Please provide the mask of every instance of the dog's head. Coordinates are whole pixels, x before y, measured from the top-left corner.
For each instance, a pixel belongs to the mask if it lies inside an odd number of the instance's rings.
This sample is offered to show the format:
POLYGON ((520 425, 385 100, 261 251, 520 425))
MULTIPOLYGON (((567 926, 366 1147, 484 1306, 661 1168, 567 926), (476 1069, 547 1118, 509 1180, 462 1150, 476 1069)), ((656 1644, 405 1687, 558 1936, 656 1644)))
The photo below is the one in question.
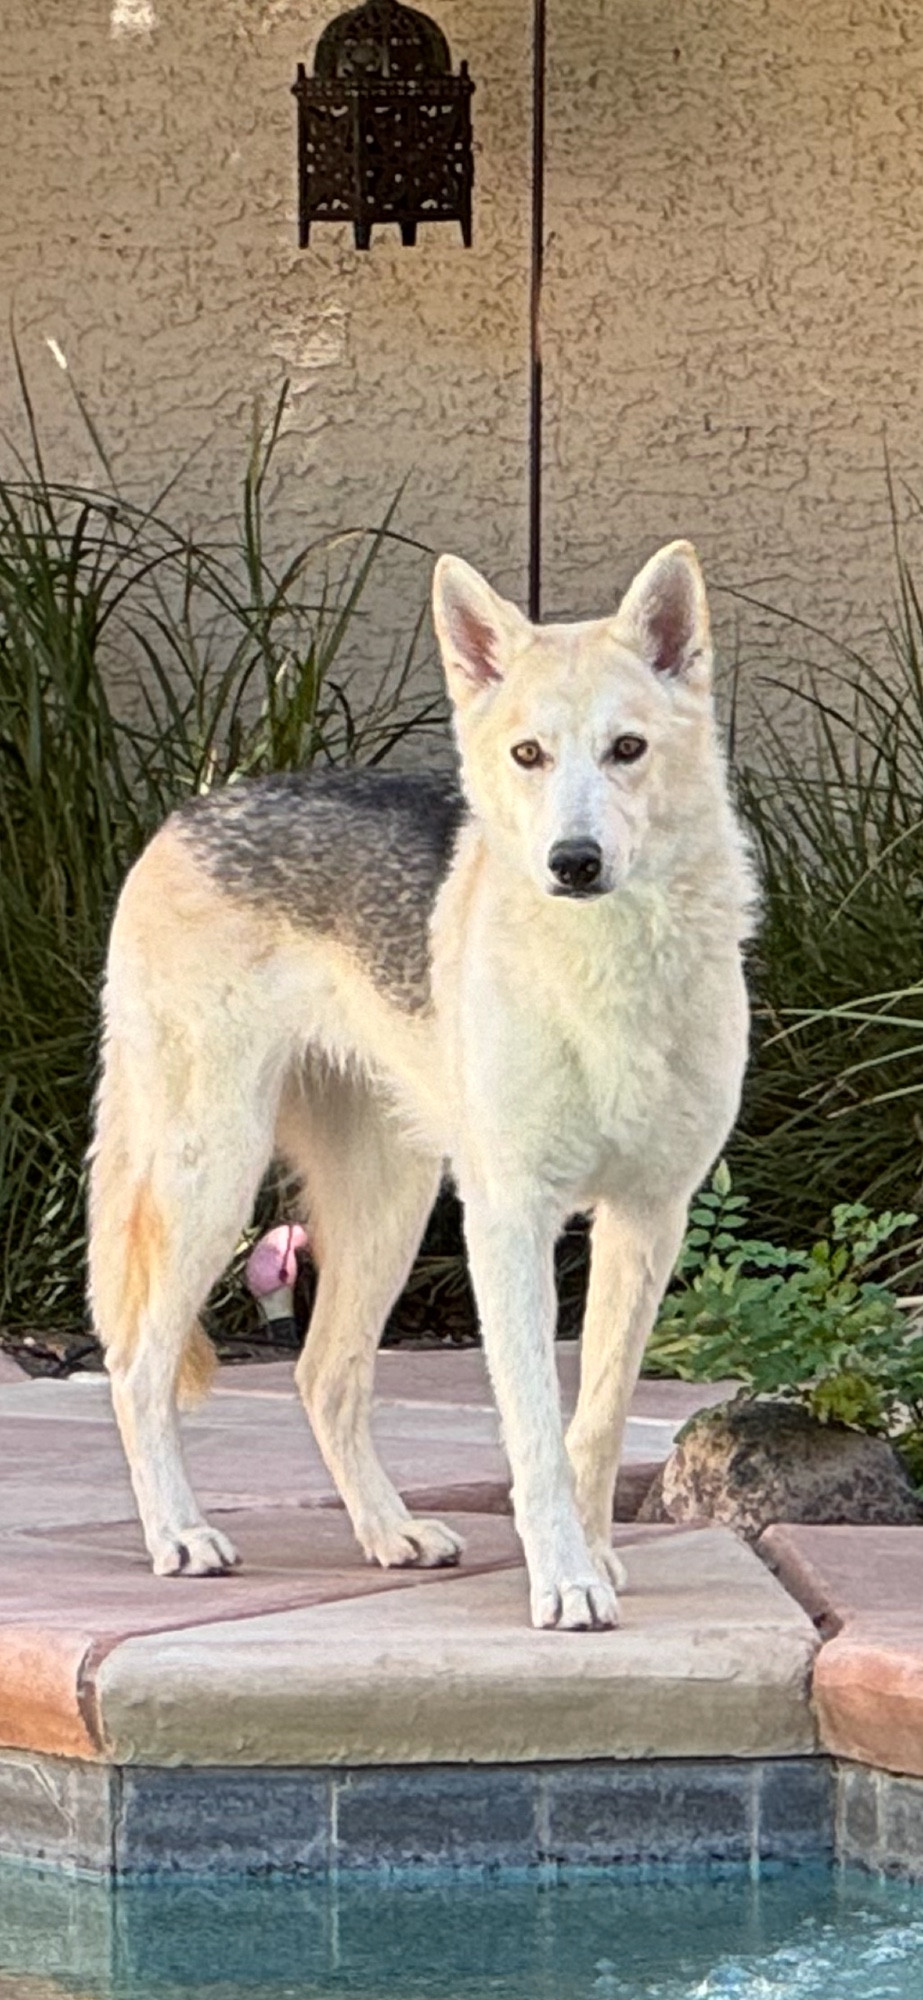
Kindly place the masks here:
POLYGON ((594 899, 625 883, 656 831, 676 830, 694 806, 694 791, 714 776, 707 753, 712 740, 711 652, 705 584, 692 546, 678 540, 659 551, 640 571, 611 617, 568 625, 534 626, 460 558, 440 557, 434 578, 434 619, 452 700, 466 792, 476 813, 545 893, 571 898, 594 899))

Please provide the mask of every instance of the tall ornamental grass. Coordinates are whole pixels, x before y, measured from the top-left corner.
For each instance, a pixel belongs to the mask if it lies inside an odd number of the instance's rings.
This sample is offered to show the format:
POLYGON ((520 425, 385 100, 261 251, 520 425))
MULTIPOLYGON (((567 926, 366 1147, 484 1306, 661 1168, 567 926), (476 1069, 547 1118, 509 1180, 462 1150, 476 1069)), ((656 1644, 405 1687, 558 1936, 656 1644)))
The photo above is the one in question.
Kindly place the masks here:
POLYGON ((128 503, 109 474, 107 491, 83 490, 49 476, 21 369, 20 383, 31 430, 31 459, 0 476, 0 1324, 46 1329, 83 1323, 85 1156, 94 1075, 98 998, 107 932, 120 883, 146 840, 180 799, 243 775, 312 764, 380 764, 411 736, 442 727, 441 704, 420 691, 417 662, 422 616, 390 660, 359 685, 344 663, 347 642, 355 641, 366 585, 396 536, 389 517, 379 529, 306 542, 280 565, 267 555, 266 484, 279 443, 286 398, 283 390, 269 423, 258 430, 243 480, 239 529, 230 545, 197 539, 173 525, 166 494, 146 510, 128 503))
MULTIPOLYGON (((764 886, 765 915, 749 968, 755 1007, 754 1049, 739 1126, 727 1152, 735 1183, 747 1194, 760 1235, 808 1248, 837 1202, 862 1202, 873 1212, 923 1209, 923 607, 913 575, 897 542, 898 597, 885 663, 840 650, 833 667, 773 682, 788 693, 799 725, 791 734, 775 725, 765 704, 751 742, 734 760, 738 802, 755 839, 764 886)), ((923 1238, 919 1229, 881 1260, 881 1269, 908 1291, 923 1291, 923 1238)), ((780 643, 790 651, 799 638, 795 620, 780 624, 780 643)))

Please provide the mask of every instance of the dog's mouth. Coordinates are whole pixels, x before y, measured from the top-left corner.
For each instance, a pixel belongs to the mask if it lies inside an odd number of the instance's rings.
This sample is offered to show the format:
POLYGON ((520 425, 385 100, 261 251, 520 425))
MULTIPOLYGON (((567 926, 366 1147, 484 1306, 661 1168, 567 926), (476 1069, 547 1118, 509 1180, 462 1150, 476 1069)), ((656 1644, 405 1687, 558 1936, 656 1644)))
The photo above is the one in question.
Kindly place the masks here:
POLYGON ((591 885, 570 887, 557 883, 549 885, 548 893, 557 898, 565 898, 571 900, 597 900, 609 893, 612 884, 597 882, 591 885))

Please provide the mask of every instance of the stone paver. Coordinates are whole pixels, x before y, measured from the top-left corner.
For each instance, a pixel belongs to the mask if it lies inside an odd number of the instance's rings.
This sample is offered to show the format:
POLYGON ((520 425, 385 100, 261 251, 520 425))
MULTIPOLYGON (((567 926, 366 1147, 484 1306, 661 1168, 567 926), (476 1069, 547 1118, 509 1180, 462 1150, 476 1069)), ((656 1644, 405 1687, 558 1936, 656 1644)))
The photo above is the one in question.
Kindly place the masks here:
POLYGON ((828 1639, 816 1666, 813 1692, 822 1744, 834 1754, 899 1774, 923 1777, 923 1528, 776 1526, 763 1535, 759 1550, 828 1639))
POLYGON ((923 1630, 923 1527, 871 1527, 777 1524, 765 1532, 760 1543, 760 1553, 825 1634, 830 1636, 860 1620, 892 1618, 900 1622, 919 1614, 923 1630))
POLYGON ((903 1632, 894 1622, 883 1632, 857 1625, 822 1649, 813 1690, 822 1744, 834 1754, 904 1776, 923 1777, 923 1623, 915 1618, 903 1632))
MULTIPOLYGON (((99 1745, 98 1730, 88 1724, 86 1709, 86 1668, 94 1643, 93 1628, 86 1623, 73 1629, 57 1629, 42 1622, 20 1623, 4 1620, 0 1630, 0 1742, 3 1746, 77 1758, 95 1758, 99 1745)), ((1 1551, 4 1569, 6 1550, 1 1551)))
MULTIPOLYGON (((154 1578, 133 1522, 83 1526, 69 1531, 28 1532, 3 1538, 3 1619, 40 1622, 44 1629, 71 1629, 92 1609, 92 1629, 101 1636, 244 1618, 337 1596, 430 1583, 439 1571, 384 1570, 365 1562, 344 1512, 338 1508, 293 1508, 222 1514, 219 1520, 242 1554, 242 1567, 220 1577, 154 1578)), ((521 1556, 510 1516, 445 1516, 465 1540, 464 1563, 468 1571, 518 1564, 521 1556)))
MULTIPOLYGON (((728 1536, 712 1537, 666 1529, 620 1528, 634 1580, 621 1633, 607 1635, 537 1634, 529 1626, 525 1577, 509 1511, 509 1478, 481 1353, 388 1351, 379 1357, 375 1430, 383 1459, 412 1508, 449 1517, 466 1541, 465 1565, 456 1572, 381 1571, 365 1564, 320 1459, 285 1363, 221 1371, 216 1394, 184 1424, 186 1454, 197 1490, 240 1547, 245 1566, 227 1578, 158 1580, 149 1573, 104 1377, 18 1380, 0 1385, 0 1739, 9 1748, 91 1761, 324 1763, 631 1755, 786 1755, 810 1749, 814 1737, 804 1690, 815 1639, 809 1622, 751 1555, 728 1536)), ((632 1515, 679 1425, 703 1397, 685 1384, 644 1384, 631 1415, 617 1512, 632 1515)), ((558 1353, 563 1405, 573 1407, 576 1350, 558 1353)))
MULTIPOLYGON (((37 1378, 0 1393, 0 1451, 5 1469, 0 1489, 0 1529, 30 1522, 40 1525, 132 1516, 134 1503, 112 1417, 107 1380, 86 1374, 65 1382, 37 1378), (75 1451, 73 1426, 80 1425, 79 1449, 75 1451)), ((184 1421, 185 1450, 194 1485, 206 1510, 251 1509, 261 1505, 333 1503, 336 1496, 286 1369, 286 1381, 273 1366, 223 1370, 219 1391, 184 1421), (241 1377, 276 1377, 269 1392, 241 1382, 241 1377)), ((453 1403, 444 1380, 442 1402, 429 1397, 417 1403, 381 1396, 373 1424, 382 1459, 410 1506, 420 1510, 505 1511, 508 1507, 509 1475, 492 1403, 453 1403)), ((618 1516, 632 1517, 682 1418, 641 1417, 630 1422, 618 1516)), ((447 1375, 470 1354, 436 1356, 447 1375)))
MULTIPOLYGON (((430 1586, 445 1573, 437 1571, 383 1570, 365 1563, 342 1509, 294 1509, 223 1515, 220 1522, 238 1545, 245 1566, 226 1577, 159 1579, 151 1575, 134 1522, 10 1534, 1 1539, 2 1609, 0 1616, 0 1743, 68 1755, 97 1755, 100 1742, 95 1722, 94 1675, 105 1654, 127 1636, 241 1620, 334 1599, 343 1601, 378 1592, 430 1586)), ((518 1546, 510 1517, 448 1517, 464 1538, 466 1573, 519 1563, 518 1546)))
MULTIPOLYGON (((451 1403, 455 1409, 468 1405, 493 1409, 493 1399, 482 1348, 434 1348, 383 1348, 376 1360, 376 1384, 378 1396, 389 1401, 445 1404, 447 1376, 451 1376, 451 1403)), ((651 1379, 639 1381, 632 1404, 632 1416, 680 1424, 700 1409, 725 1401, 739 1386, 732 1381, 703 1384, 651 1379)), ((215 1394, 295 1395, 292 1383, 295 1359, 221 1368, 215 1387, 215 1394)), ((579 1349, 575 1342, 561 1342, 555 1351, 564 1410, 573 1409, 579 1376, 579 1349)))
POLYGON ((602 1757, 794 1755, 815 1747, 806 1689, 817 1640, 812 1625, 747 1548, 724 1529, 642 1534, 627 1527, 622 1536, 632 1587, 623 1599, 623 1629, 601 1634, 536 1633, 528 1626, 526 1578, 522 1569, 434 1583, 433 1587, 129 1640, 107 1655, 96 1676, 97 1715, 108 1755, 118 1763, 295 1765, 507 1762, 602 1757))

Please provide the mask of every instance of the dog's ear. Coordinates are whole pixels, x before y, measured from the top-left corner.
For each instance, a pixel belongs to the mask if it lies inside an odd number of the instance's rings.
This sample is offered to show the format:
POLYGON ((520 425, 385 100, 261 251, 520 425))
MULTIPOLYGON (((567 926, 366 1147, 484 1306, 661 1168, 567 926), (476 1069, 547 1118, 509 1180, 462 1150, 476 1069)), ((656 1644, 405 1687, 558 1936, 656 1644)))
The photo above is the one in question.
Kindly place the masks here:
POLYGON ((433 617, 450 693, 456 704, 503 680, 511 650, 528 632, 528 623, 516 607, 498 595, 474 569, 458 557, 443 554, 436 564, 433 587, 433 617))
POLYGON ((647 562, 626 591, 614 620, 617 636, 664 678, 682 679, 705 690, 710 684, 712 658, 709 615, 703 577, 694 548, 680 539, 664 547, 647 562))

